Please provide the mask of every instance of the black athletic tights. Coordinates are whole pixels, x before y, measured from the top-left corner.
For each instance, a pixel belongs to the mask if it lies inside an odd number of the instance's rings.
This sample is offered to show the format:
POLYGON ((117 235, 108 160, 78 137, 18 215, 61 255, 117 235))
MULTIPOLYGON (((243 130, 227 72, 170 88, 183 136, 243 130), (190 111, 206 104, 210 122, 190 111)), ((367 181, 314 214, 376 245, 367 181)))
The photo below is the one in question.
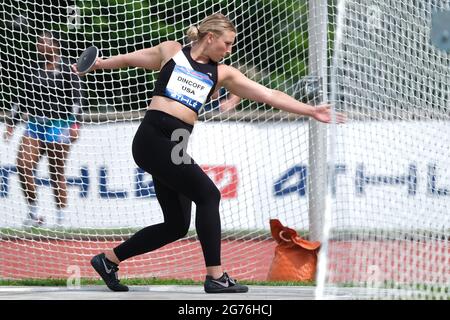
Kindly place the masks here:
POLYGON ((185 139, 182 144, 187 144, 186 140, 194 127, 164 112, 153 110, 148 110, 135 135, 132 146, 133 157, 138 166, 152 175, 156 194, 164 216, 164 223, 148 226, 138 232, 113 250, 120 261, 154 250, 183 237, 187 234, 190 225, 192 200, 196 205, 196 218, 195 225, 207 267, 220 265, 221 229, 219 212, 220 192, 213 182, 195 162, 186 154, 180 159, 183 154, 179 152, 182 140, 185 139), (182 137, 172 142, 172 133, 176 130, 174 136, 182 137), (178 158, 173 161, 174 156, 178 158))

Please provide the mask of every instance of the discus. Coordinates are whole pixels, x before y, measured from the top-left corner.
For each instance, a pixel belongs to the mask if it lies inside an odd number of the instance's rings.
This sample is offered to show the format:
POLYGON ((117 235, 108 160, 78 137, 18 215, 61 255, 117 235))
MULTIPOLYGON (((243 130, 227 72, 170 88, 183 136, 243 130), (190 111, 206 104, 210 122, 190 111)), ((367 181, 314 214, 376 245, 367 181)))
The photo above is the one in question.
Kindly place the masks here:
POLYGON ((99 49, 95 46, 91 46, 84 50, 84 51, 80 56, 77 61, 77 68, 79 73, 84 74, 90 72, 95 64, 99 54, 99 49))

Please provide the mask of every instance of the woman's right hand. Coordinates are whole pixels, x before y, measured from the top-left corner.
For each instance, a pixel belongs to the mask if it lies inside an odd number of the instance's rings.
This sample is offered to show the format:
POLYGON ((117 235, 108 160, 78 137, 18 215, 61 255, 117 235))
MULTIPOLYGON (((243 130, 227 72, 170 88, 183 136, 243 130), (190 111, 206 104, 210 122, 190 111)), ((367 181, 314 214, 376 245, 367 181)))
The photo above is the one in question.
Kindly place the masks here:
POLYGON ((100 63, 101 65, 102 58, 97 58, 96 62, 95 63, 91 68, 91 69, 84 73, 81 73, 78 71, 77 64, 75 63, 71 65, 73 72, 80 76, 83 76, 90 72, 94 71, 101 68, 100 63))

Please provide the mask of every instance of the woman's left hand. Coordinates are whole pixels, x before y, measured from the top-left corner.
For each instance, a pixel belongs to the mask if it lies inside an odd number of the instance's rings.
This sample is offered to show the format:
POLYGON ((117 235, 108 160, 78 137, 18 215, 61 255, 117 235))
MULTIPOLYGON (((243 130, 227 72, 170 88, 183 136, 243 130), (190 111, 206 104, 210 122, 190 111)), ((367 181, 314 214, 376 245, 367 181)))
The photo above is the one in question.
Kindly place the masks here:
MULTIPOLYGON (((318 121, 325 123, 332 123, 331 106, 330 104, 321 104, 323 105, 316 106, 312 117, 318 121)), ((345 123, 347 118, 345 114, 336 111, 335 115, 336 119, 336 123, 345 123)))

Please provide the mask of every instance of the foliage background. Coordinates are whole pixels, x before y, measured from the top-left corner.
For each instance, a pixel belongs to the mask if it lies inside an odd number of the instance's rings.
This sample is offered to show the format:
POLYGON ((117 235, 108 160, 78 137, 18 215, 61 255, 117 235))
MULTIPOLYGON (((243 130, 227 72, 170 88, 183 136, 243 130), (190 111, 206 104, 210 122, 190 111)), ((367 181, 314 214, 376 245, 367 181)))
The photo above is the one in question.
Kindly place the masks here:
MULTIPOLYGON (((52 31, 60 40, 63 50, 63 54, 75 61, 84 48, 94 44, 101 49, 101 54, 105 57, 125 53, 155 45, 164 40, 184 41, 184 33, 191 24, 197 24, 206 16, 215 12, 220 12, 230 17, 237 27, 238 35, 233 54, 223 62, 239 67, 249 77, 269 87, 279 89, 296 96, 295 87, 298 81, 307 74, 308 56, 308 34, 307 30, 308 8, 308 0, 242 0, 230 1, 190 0, 186 1, 176 0, 157 1, 143 0, 91 0, 69 1, 62 0, 49 2, 42 0, 25 1, 3 0, 0 6, 0 50, 1 54, 0 91, 0 109, 9 110, 15 96, 23 94, 20 88, 24 73, 37 66, 40 58, 35 51, 36 35, 44 29, 52 31), (14 22, 21 18, 26 17, 29 27, 14 22)), ((91 112, 134 110, 144 108, 148 105, 157 73, 134 68, 129 69, 97 71, 84 77, 85 95, 88 99, 84 111, 91 112)), ((265 108, 265 106, 248 101, 241 103, 240 108, 265 108)))

